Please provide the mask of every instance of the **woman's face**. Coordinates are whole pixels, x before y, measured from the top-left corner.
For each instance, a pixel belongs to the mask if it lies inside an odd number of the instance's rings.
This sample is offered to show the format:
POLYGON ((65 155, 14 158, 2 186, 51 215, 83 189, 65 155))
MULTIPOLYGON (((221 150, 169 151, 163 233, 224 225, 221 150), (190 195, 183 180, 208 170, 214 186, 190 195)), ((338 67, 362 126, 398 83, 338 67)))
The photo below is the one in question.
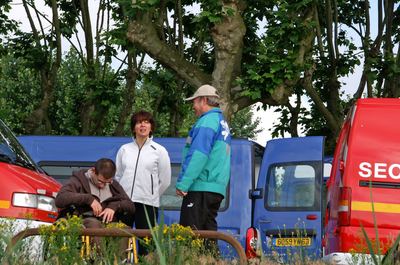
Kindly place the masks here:
POLYGON ((143 120, 141 121, 136 123, 134 128, 136 137, 143 138, 147 138, 149 135, 151 131, 151 123, 147 120, 143 120))

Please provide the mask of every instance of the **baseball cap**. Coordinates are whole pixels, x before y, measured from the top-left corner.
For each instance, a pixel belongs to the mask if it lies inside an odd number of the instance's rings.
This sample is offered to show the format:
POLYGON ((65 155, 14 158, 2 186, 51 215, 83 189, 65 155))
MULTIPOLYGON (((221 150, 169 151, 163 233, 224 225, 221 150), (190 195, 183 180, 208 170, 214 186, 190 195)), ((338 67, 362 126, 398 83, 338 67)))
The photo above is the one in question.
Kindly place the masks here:
POLYGON ((184 99, 186 101, 190 101, 198 97, 205 96, 213 96, 219 98, 219 96, 217 93, 216 88, 210 85, 201 85, 191 97, 184 99))

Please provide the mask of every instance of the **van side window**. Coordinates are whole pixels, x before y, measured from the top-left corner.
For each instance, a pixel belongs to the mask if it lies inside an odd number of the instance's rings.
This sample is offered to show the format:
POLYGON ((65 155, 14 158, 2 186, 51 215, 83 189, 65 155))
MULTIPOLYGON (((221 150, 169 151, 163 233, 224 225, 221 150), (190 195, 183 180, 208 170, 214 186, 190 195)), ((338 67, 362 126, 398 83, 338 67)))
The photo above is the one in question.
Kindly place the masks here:
MULTIPOLYGON (((171 183, 170 185, 165 192, 161 197, 160 202, 160 208, 162 208, 168 210, 180 210, 181 205, 182 201, 182 198, 177 196, 176 193, 176 189, 175 187, 177 180, 179 172, 180 172, 181 164, 173 163, 171 165, 171 183)), ((221 203, 220 207, 220 211, 226 209, 227 205, 227 201, 225 197, 224 199, 221 203)), ((228 184, 227 196, 229 199, 229 186, 228 184)))
POLYGON ((77 171, 83 169, 88 169, 94 165, 94 162, 77 162, 55 161, 40 161, 38 164, 47 174, 51 176, 60 183, 64 184, 68 181, 71 176, 73 171, 77 171))
POLYGON ((161 197, 160 202, 160 208, 167 209, 180 209, 182 200, 182 198, 176 195, 176 190, 175 186, 177 181, 178 175, 180 171, 180 164, 171 164, 171 183, 170 185, 165 192, 161 197))
POLYGON ((270 167, 266 190, 267 191, 266 202, 266 208, 277 211, 284 210, 287 208, 302 210, 308 209, 311 210, 318 206, 320 202, 320 200, 317 194, 320 190, 320 180, 315 177, 320 176, 319 171, 320 169, 317 164, 292 164, 277 164, 270 167))

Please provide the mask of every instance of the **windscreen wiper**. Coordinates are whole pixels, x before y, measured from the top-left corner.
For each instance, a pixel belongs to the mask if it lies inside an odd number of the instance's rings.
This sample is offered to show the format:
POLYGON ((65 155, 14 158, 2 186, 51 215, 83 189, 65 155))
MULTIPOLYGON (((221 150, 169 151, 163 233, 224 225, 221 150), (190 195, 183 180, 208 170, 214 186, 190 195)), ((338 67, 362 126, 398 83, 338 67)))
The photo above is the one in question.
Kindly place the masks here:
POLYGON ((9 156, 4 154, 0 154, 0 162, 12 163, 13 161, 9 156))
POLYGON ((38 169, 35 166, 28 162, 24 160, 16 158, 18 159, 12 162, 11 163, 16 165, 31 169, 36 171, 38 169))

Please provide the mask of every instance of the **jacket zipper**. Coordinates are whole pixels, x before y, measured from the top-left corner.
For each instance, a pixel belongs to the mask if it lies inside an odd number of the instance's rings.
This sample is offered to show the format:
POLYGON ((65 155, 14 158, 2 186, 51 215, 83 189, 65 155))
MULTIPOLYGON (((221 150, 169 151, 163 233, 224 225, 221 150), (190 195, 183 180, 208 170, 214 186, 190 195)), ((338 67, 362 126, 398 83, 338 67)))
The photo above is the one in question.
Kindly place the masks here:
POLYGON ((134 186, 135 182, 136 176, 138 165, 138 163, 140 155, 141 150, 144 144, 143 144, 141 148, 140 146, 138 153, 135 167, 135 171, 133 180, 131 192, 130 197, 132 200, 134 186))
POLYGON ((152 196, 154 194, 153 185, 153 176, 151 173, 151 190, 152 196))

